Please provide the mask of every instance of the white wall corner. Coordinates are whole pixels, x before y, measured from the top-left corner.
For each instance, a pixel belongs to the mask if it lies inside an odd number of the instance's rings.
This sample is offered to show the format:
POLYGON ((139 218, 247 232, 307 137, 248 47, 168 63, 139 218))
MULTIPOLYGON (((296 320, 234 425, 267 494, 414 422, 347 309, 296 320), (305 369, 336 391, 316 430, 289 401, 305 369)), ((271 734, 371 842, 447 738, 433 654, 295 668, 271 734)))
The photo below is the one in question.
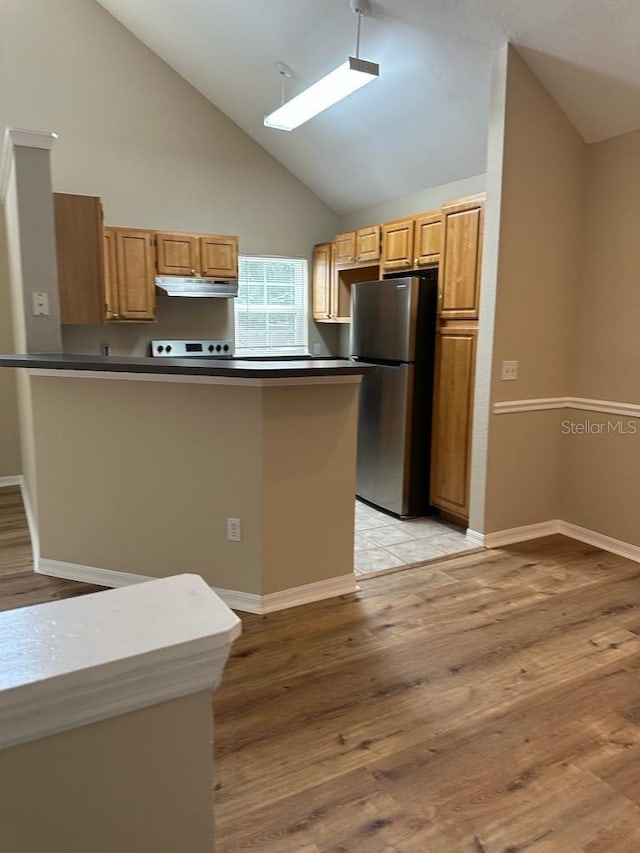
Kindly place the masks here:
POLYGON ((0 203, 4 203, 8 186, 13 158, 14 147, 18 146, 51 150, 55 141, 58 137, 56 133, 49 131, 35 131, 12 127, 5 128, 2 150, 0 154, 0 203))
POLYGON ((474 547, 485 547, 485 537, 482 533, 475 531, 467 527, 465 537, 468 544, 474 547))

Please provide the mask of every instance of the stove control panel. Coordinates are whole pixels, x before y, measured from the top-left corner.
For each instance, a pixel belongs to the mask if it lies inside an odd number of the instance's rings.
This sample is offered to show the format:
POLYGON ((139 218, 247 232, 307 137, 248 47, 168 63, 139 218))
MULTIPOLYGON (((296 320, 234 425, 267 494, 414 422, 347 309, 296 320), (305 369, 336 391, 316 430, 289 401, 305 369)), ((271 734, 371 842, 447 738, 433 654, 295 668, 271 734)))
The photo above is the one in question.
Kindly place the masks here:
POLYGON ((233 341, 229 340, 156 340, 151 342, 151 353, 153 357, 187 358, 192 357, 227 358, 233 357, 233 341))

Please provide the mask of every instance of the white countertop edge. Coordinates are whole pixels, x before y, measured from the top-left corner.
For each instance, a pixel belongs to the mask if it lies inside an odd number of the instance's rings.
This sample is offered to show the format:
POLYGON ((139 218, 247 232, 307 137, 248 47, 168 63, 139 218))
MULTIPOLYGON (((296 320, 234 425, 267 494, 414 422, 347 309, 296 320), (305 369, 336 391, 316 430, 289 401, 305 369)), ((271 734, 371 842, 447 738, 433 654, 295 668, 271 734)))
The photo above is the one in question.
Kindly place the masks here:
POLYGON ((230 647, 226 647, 191 654, 184 658, 170 663, 157 662, 154 666, 148 665, 135 675, 123 676, 108 668, 86 672, 85 677, 63 688, 58 684, 52 684, 47 691, 29 691, 16 688, 10 702, 5 705, 6 694, 0 693, 0 749, 16 746, 21 744, 199 692, 213 690, 219 685, 230 647))
POLYGON ((241 622, 199 576, 184 575, 0 613, 0 749, 13 746, 200 691, 214 689, 219 683, 232 641, 241 631, 241 622))
POLYGON ((196 374, 172 374, 140 373, 80 370, 28 368, 27 372, 29 376, 39 377, 101 379, 173 383, 207 384, 212 385, 254 387, 273 387, 336 384, 359 384, 362 378, 362 374, 345 374, 318 376, 270 377, 201 376, 196 374))

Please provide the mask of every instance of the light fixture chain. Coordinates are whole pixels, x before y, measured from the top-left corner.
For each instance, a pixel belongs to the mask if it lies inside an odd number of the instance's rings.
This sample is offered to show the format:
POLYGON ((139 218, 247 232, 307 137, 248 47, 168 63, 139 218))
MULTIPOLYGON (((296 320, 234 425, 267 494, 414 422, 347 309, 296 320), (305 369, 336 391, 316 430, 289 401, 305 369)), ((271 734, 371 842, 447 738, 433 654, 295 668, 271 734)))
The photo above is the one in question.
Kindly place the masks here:
POLYGON ((362 17, 362 13, 358 8, 357 12, 356 10, 357 20, 356 43, 355 56, 359 60, 360 42, 361 25, 362 17))

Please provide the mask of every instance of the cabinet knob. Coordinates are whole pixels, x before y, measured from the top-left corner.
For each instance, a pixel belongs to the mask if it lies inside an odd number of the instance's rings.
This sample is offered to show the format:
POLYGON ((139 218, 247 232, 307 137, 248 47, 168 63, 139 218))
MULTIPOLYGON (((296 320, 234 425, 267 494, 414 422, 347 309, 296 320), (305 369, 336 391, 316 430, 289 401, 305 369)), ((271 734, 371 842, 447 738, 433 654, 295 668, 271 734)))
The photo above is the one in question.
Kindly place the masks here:
POLYGON ((415 258, 414 261, 414 265, 417 266, 419 265, 419 258, 415 258))
POLYGON ((195 269, 191 269, 191 274, 194 275, 196 274, 196 270, 195 269))
POLYGON ((118 314, 114 312, 112 315, 113 318, 115 319, 119 319, 119 314, 118 314))

